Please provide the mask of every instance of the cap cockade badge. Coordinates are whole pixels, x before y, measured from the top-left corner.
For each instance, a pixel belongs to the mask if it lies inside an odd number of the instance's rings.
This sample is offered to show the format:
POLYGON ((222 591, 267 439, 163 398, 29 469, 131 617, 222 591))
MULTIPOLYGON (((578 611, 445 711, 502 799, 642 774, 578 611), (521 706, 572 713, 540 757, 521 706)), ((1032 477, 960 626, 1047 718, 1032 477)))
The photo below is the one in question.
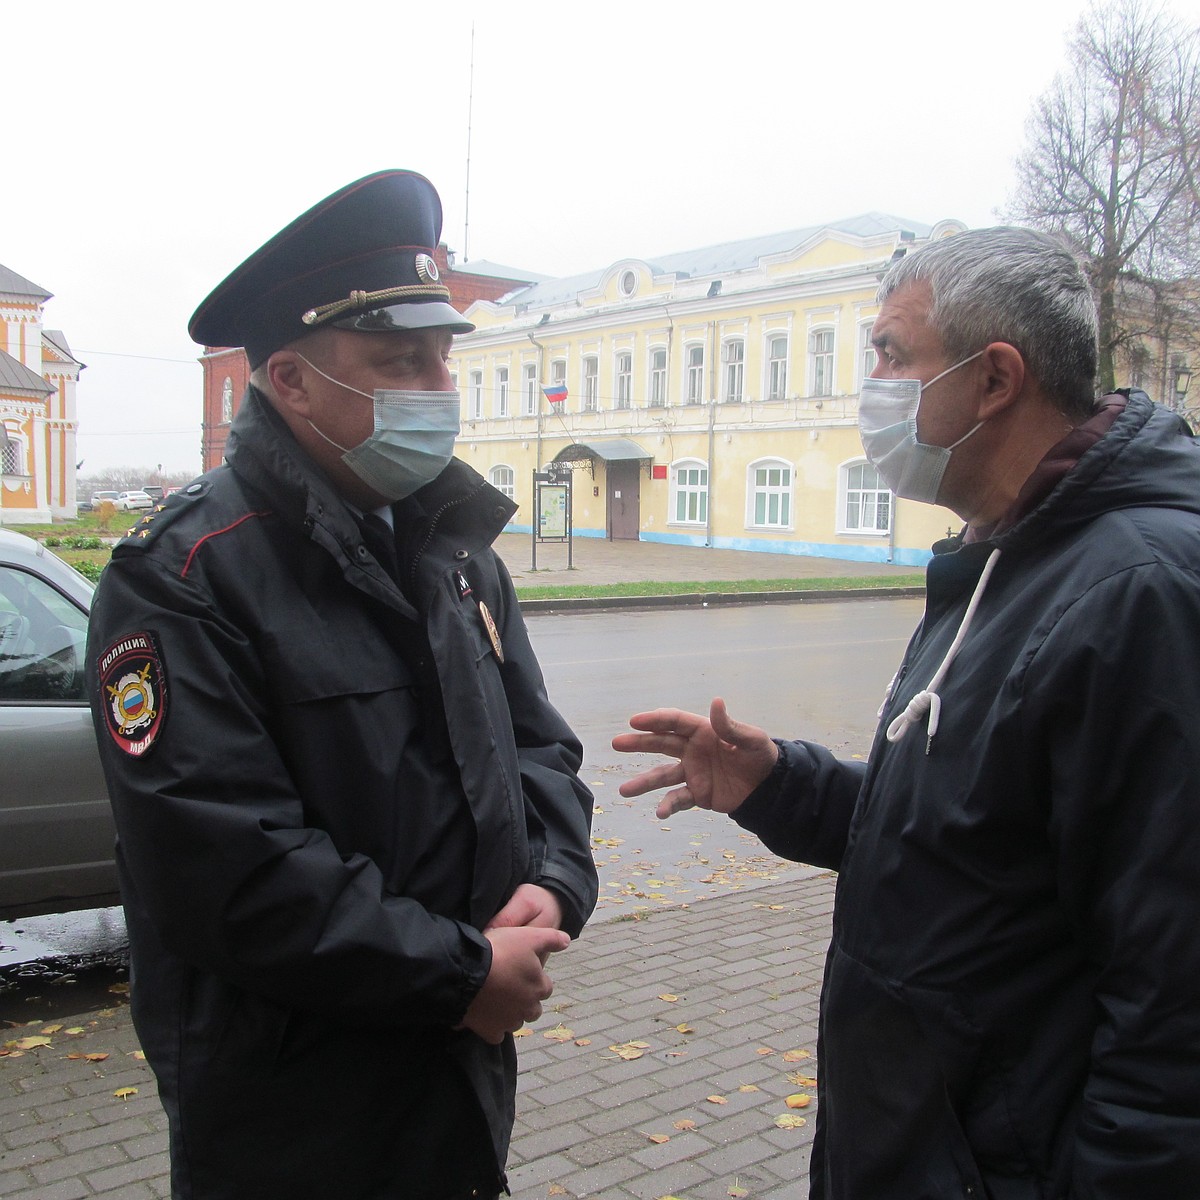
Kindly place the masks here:
POLYGON ((150 633, 140 632, 122 637, 101 655, 98 667, 106 728, 117 746, 132 757, 141 757, 152 747, 162 729, 166 708, 165 674, 157 645, 150 633))
POLYGON ((418 253, 415 259, 415 269, 419 278, 428 282, 437 282, 440 277, 436 262, 428 254, 418 253))

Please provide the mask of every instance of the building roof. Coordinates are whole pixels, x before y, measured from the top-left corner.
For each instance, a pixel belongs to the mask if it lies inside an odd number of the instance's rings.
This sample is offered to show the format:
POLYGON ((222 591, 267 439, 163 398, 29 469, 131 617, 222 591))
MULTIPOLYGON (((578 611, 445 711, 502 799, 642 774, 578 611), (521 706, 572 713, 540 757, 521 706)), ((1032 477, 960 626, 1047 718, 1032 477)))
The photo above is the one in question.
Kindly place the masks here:
POLYGON ((39 396, 51 394, 54 390, 41 376, 4 351, 0 351, 0 391, 13 391, 25 393, 33 393, 39 396))
MULTIPOLYGON (((832 232, 863 239, 908 233, 918 239, 928 238, 934 226, 879 212, 869 212, 854 217, 645 259, 629 259, 644 262, 655 275, 674 275, 684 278, 724 275, 757 267, 762 259, 794 252, 821 233, 832 232)), ((571 300, 581 292, 597 288, 610 267, 566 278, 542 280, 505 298, 502 303, 549 307, 571 300)))
POLYGON ((550 277, 520 268, 511 267, 480 259, 482 260, 455 261, 452 268, 455 273, 468 274, 527 283, 542 282, 550 277))
POLYGON ((50 299, 52 294, 8 268, 0 264, 0 295, 16 296, 44 301, 50 299))
POLYGON ((44 341, 49 342, 56 355, 68 364, 75 365, 82 367, 85 365, 75 358, 69 347, 64 333, 59 330, 51 330, 43 329, 42 334, 44 341))

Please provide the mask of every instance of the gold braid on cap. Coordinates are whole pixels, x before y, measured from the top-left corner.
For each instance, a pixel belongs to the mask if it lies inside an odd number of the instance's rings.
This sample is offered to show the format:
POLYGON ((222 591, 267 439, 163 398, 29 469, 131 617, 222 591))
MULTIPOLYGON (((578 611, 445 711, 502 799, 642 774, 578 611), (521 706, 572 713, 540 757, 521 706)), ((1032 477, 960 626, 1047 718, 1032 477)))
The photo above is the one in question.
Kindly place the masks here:
POLYGON ((450 298, 449 290, 444 287, 424 285, 405 285, 373 292, 352 290, 348 298, 330 303, 307 311, 300 318, 305 325, 316 325, 348 311, 415 296, 431 299, 439 298, 449 302, 450 298))

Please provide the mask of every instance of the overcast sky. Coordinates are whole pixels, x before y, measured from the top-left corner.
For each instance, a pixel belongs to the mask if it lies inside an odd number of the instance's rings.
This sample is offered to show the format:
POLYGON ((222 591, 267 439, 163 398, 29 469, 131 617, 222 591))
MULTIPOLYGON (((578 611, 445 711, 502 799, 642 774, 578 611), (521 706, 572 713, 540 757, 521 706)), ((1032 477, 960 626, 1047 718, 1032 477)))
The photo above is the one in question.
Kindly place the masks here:
POLYGON ((6 151, 0 193, 0 262, 55 294, 44 314, 86 364, 78 389, 82 473, 124 465, 200 471, 201 373, 185 325, 198 302, 242 259, 303 210, 351 180, 389 166, 421 170, 439 187, 445 211, 444 239, 457 254, 558 276, 877 210, 932 224, 949 216, 973 226, 994 223, 1009 201, 1030 106, 1064 64, 1066 37, 1086 8, 1086 0, 1015 0, 981 8, 938 0, 701 4, 614 0, 603 3, 308 3, 303 0, 216 0, 201 6, 68 0, 53 6, 10 5, 3 18, 6 151))

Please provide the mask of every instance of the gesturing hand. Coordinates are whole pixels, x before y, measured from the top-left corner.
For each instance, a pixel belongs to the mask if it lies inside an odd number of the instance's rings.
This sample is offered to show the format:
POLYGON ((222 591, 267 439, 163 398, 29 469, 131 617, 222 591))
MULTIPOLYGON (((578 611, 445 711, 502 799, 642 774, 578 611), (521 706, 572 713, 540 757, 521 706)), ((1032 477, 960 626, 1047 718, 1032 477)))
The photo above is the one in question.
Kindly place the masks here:
POLYGON ((463 1024, 489 1043, 499 1044, 505 1034, 519 1029, 524 1023, 541 1015, 543 1001, 551 995, 554 985, 543 967, 550 954, 565 949, 570 941, 568 934, 560 930, 533 926, 494 928, 485 931, 493 952, 492 964, 484 984, 471 1003, 463 1019, 463 1024))
POLYGON ((672 788, 657 805, 656 814, 661 820, 692 806, 724 813, 734 812, 755 787, 766 779, 778 759, 778 747, 762 729, 730 719, 723 700, 713 699, 708 718, 676 709, 660 709, 631 716, 629 725, 644 732, 619 734, 612 741, 613 748, 619 752, 664 754, 679 761, 658 765, 619 785, 622 796, 637 796, 664 787, 672 788))

